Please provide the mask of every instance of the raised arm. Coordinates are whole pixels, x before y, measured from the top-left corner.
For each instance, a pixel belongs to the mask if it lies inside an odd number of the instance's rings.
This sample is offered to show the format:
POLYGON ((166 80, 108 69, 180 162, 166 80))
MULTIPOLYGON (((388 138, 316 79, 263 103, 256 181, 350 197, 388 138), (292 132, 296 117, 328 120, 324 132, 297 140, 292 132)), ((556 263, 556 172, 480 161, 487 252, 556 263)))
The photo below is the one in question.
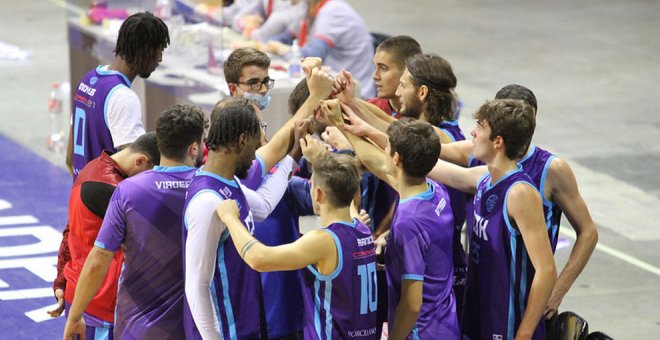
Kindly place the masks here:
POLYGON ((265 145, 259 148, 255 153, 264 161, 265 169, 267 172, 288 153, 293 143, 293 135, 292 130, 296 121, 303 120, 312 115, 319 105, 320 101, 328 97, 332 88, 332 78, 324 71, 317 68, 313 68, 308 72, 307 83, 310 91, 310 95, 293 117, 286 122, 275 134, 271 140, 265 145))
POLYGON ((298 165, 295 159, 290 156, 286 156, 279 164, 277 170, 262 183, 256 191, 250 189, 242 185, 241 186, 248 202, 254 218, 258 222, 265 220, 275 208, 286 191, 291 173, 294 167, 298 165))
POLYGON ((539 193, 530 183, 517 183, 509 191, 506 206, 509 217, 513 219, 521 234, 531 262, 535 270, 535 274, 531 286, 528 300, 523 317, 516 334, 515 339, 530 339, 536 327, 541 319, 556 280, 556 270, 544 219, 541 199, 539 193))
POLYGON ((299 269, 309 265, 317 264, 321 261, 335 255, 337 251, 334 240, 328 232, 321 230, 313 230, 294 242, 289 244, 273 247, 265 246, 253 237, 243 225, 239 218, 236 202, 232 200, 225 200, 217 206, 216 213, 228 228, 233 242, 240 255, 249 266, 257 271, 262 272, 299 269))
POLYGON ((560 274, 554 287, 549 301, 544 313, 547 318, 556 313, 563 298, 586 265, 598 241, 598 233, 587 206, 579 191, 575 177, 568 163, 561 159, 554 159, 551 163, 546 183, 551 190, 551 200, 555 202, 560 206, 576 233, 577 238, 567 262, 560 274))
POLYGON ((470 168, 466 168, 438 159, 437 163, 431 171, 427 175, 427 177, 458 190, 468 193, 472 193, 476 192, 477 183, 487 170, 486 166, 482 166, 470 168))
POLYGON ((469 140, 466 140, 443 144, 441 148, 440 159, 447 161, 460 166, 467 167, 469 166, 469 160, 474 148, 473 142, 469 140))

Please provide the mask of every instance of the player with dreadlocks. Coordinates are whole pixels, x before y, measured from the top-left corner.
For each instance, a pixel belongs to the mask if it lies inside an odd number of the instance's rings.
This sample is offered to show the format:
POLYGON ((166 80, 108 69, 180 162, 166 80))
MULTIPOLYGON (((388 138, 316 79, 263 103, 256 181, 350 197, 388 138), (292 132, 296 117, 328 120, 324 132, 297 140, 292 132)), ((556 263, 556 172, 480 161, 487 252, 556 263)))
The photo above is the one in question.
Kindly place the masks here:
MULTIPOLYGON (((100 156, 103 150, 109 150, 111 154, 129 145, 145 132, 142 120, 141 104, 137 94, 129 88, 136 75, 146 79, 155 69, 162 58, 162 52, 170 43, 168 29, 162 20, 147 12, 133 14, 125 20, 120 29, 115 49, 115 60, 109 65, 101 65, 87 73, 78 86, 74 97, 66 162, 74 181, 85 164, 100 156)), ((60 315, 64 309, 64 294, 66 283, 63 273, 64 266, 70 259, 67 239, 69 230, 68 225, 64 230, 58 260, 58 273, 53 286, 55 296, 58 301, 58 307, 48 313, 54 317, 60 315)))
POLYGON ((147 79, 162 59, 162 52, 170 43, 168 28, 162 20, 147 12, 133 14, 125 20, 120 29, 115 49, 115 59, 110 65, 100 66, 87 73, 80 83, 75 93, 66 163, 74 179, 87 162, 99 156, 104 149, 116 151, 131 143, 139 136, 145 133, 142 121, 141 106, 138 95, 129 88, 137 75, 147 79))

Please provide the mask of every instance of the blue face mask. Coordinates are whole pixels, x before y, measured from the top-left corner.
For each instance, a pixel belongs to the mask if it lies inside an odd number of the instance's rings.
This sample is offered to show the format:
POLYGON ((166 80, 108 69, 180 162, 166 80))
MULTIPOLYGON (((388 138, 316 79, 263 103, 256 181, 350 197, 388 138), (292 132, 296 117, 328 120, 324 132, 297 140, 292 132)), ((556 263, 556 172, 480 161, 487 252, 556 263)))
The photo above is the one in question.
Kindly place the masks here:
POLYGON ((264 110, 271 100, 271 97, 269 93, 262 95, 258 93, 245 92, 242 97, 250 100, 254 100, 257 104, 260 110, 264 110))

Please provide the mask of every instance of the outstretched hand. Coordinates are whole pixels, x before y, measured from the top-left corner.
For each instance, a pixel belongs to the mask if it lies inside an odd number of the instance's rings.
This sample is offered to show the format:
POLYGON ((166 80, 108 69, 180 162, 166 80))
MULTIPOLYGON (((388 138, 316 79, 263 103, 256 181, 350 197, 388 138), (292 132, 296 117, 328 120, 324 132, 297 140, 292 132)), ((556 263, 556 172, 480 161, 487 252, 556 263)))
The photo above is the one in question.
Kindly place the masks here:
POLYGON ((342 112, 344 112, 351 124, 342 123, 337 126, 347 131, 356 136, 360 137, 368 135, 369 130, 374 128, 366 122, 356 114, 354 110, 347 105, 340 103, 342 112))
POLYGON ((343 118, 342 116, 340 104, 338 100, 334 99, 335 100, 328 100, 322 101, 320 107, 315 118, 319 122, 326 125, 331 126, 337 126, 343 123, 343 118))
POLYGON ((356 98, 356 84, 350 72, 344 69, 339 72, 335 78, 335 83, 333 87, 333 97, 337 99, 344 104, 351 105, 355 102, 356 98))
MULTIPOLYGON (((315 67, 310 70, 306 70, 305 72, 307 76, 307 85, 309 89, 310 93, 310 97, 314 97, 324 99, 328 98, 330 95, 333 87, 333 83, 334 79, 326 72, 320 69, 315 67)), ((302 66, 306 69, 309 68, 306 66, 302 66)))
POLYGON ((312 164, 322 156, 329 152, 329 146, 317 139, 310 135, 306 135, 305 138, 301 138, 299 142, 301 146, 303 154, 311 164, 312 164))

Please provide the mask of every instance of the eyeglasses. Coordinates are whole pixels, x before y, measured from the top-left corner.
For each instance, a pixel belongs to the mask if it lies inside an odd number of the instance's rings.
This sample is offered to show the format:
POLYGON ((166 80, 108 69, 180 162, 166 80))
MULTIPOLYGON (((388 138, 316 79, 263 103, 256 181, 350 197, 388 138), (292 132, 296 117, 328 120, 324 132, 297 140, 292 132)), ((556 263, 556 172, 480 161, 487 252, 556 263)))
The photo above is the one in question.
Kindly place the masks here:
POLYGON ((260 90, 262 85, 264 85, 269 90, 273 88, 275 80, 270 78, 266 78, 262 80, 264 81, 253 80, 246 82, 238 82, 238 84, 248 85, 252 91, 258 91, 260 90))

